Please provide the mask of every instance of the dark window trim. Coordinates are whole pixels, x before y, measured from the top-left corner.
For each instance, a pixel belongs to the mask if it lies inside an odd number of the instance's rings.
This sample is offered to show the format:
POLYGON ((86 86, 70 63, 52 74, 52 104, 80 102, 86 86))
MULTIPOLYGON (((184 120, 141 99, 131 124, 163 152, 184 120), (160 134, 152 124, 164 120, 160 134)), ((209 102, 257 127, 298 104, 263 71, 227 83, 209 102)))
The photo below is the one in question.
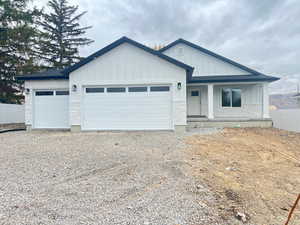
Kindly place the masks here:
POLYGON ((47 90, 43 91, 35 91, 35 96, 54 96, 54 91, 49 91, 51 90, 45 91, 47 90))
POLYGON ((168 86, 151 86, 150 88, 150 92, 169 92, 170 91, 170 87, 168 86))
POLYGON ((126 87, 107 87, 106 90, 107 93, 125 93, 126 91, 126 87))
POLYGON ((148 91, 148 87, 146 86, 131 86, 133 87, 128 87, 128 92, 134 92, 132 93, 139 92, 147 92, 148 91))
POLYGON ((221 107, 224 108, 242 108, 242 89, 237 87, 238 88, 230 87, 223 87, 225 88, 221 88, 221 107), (233 104, 233 91, 231 90, 236 89, 240 91, 241 105, 239 106, 235 106, 231 105, 233 104), (229 89, 230 91, 230 106, 223 106, 223 89, 229 89))
POLYGON ((64 96, 69 95, 69 90, 56 90, 56 91, 55 95, 58 96, 64 96))
POLYGON ((85 93, 89 94, 92 93, 104 93, 104 89, 106 88, 98 87, 87 87, 89 88, 85 88, 85 93))

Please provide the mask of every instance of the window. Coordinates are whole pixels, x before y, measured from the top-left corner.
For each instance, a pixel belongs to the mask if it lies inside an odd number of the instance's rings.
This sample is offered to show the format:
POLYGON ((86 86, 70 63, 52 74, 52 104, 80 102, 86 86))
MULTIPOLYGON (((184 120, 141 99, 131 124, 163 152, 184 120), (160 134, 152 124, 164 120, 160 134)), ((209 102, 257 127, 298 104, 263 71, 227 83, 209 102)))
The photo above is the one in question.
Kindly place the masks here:
POLYGON ((147 87, 129 87, 128 90, 130 92, 147 92, 147 87))
POLYGON ((104 88, 86 88, 86 93, 104 93, 104 88))
POLYGON ((49 96, 53 95, 53 91, 38 91, 34 94, 37 96, 49 96))
POLYGON ((199 96, 199 91, 191 91, 191 96, 199 96))
POLYGON ((114 87, 112 88, 107 88, 107 92, 111 92, 115 93, 124 92, 126 91, 126 88, 124 87, 114 87))
POLYGON ((241 89, 231 88, 223 88, 222 91, 222 107, 241 107, 241 89))
POLYGON ((154 87, 150 87, 150 91, 153 92, 165 92, 169 91, 170 87, 169 89, 169 86, 152 86, 154 87))
POLYGON ((56 95, 69 95, 69 91, 65 91, 61 90, 63 91, 56 91, 56 95))

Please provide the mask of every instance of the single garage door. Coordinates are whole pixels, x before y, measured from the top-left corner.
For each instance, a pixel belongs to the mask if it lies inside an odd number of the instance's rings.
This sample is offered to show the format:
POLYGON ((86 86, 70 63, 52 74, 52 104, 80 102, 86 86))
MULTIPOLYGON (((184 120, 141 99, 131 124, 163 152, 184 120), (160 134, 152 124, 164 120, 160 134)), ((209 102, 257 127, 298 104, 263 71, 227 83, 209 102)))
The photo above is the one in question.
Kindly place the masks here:
POLYGON ((69 90, 44 90, 42 91, 35 91, 34 96, 34 115, 33 113, 34 121, 34 128, 69 128, 69 90))
POLYGON ((173 127, 172 123, 171 96, 171 86, 161 85, 159 86, 130 86, 124 87, 120 86, 116 87, 86 87, 84 91, 83 108, 83 120, 82 129, 85 130, 157 130, 172 129, 173 127))

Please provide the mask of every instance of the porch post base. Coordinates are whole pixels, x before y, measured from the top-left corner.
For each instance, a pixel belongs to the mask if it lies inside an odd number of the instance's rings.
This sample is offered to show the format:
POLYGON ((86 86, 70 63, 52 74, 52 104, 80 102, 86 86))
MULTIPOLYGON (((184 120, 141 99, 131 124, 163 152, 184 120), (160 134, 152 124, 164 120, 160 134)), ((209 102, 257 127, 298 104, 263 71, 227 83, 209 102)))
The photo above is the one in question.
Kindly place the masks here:
POLYGON ((81 132, 81 126, 79 125, 72 125, 71 128, 71 132, 81 132))
POLYGON ((26 125, 26 131, 30 132, 31 130, 32 132, 32 126, 30 125, 26 125))
POLYGON ((175 125, 175 132, 180 134, 181 133, 185 133, 186 131, 186 125, 175 125))

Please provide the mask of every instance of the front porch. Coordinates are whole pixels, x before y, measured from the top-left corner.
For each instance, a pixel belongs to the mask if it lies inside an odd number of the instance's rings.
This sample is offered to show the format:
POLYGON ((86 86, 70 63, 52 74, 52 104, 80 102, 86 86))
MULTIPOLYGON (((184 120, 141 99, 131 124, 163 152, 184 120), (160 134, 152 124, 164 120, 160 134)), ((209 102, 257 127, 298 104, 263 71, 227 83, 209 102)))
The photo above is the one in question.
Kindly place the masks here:
POLYGON ((187 89, 187 117, 188 127, 268 127, 272 126, 272 122, 269 116, 269 106, 268 83, 224 83, 222 84, 188 84, 187 89))

